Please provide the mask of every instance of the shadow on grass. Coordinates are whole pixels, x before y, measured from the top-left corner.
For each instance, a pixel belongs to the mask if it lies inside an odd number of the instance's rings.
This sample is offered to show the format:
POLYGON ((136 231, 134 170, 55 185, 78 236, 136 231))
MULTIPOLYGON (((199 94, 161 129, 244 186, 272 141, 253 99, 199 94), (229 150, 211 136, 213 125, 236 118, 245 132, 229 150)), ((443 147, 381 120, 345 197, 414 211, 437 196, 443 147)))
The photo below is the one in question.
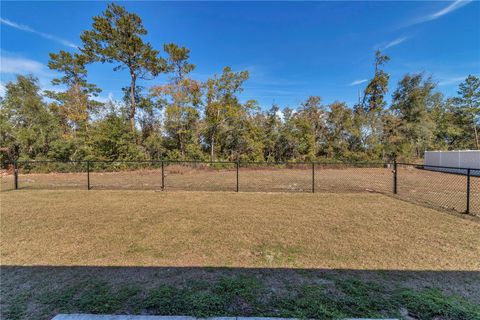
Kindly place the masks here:
POLYGON ((417 319, 480 319, 480 272, 454 271, 347 270, 255 268, 163 267, 9 266, 1 266, 1 301, 2 319, 49 319, 57 313, 102 313, 213 316, 265 316, 331 319, 346 317, 400 317, 408 315, 417 319))

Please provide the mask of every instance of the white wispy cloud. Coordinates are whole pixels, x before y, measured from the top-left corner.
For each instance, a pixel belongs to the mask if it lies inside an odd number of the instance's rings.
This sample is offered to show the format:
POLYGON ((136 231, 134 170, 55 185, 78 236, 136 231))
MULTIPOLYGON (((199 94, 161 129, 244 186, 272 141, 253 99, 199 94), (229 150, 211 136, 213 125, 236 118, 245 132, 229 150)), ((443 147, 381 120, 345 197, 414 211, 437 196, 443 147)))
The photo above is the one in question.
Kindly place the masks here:
POLYGON ((396 46, 404 42, 409 38, 404 36, 395 39, 383 45, 381 50, 385 50, 392 47, 396 46))
POLYGON ((359 79, 361 80, 356 80, 350 83, 349 86, 353 86, 358 85, 364 83, 368 81, 368 79, 359 79))
POLYGON ((73 48, 77 48, 78 46, 72 42, 69 41, 61 38, 54 35, 38 31, 32 28, 27 25, 20 24, 9 20, 4 18, 0 18, 0 23, 23 31, 33 33, 50 40, 55 41, 63 45, 73 48))
POLYGON ((472 2, 472 0, 456 0, 451 3, 446 7, 438 11, 428 15, 420 17, 411 21, 410 21, 403 26, 405 27, 410 26, 421 23, 429 21, 435 20, 452 12, 472 2))
POLYGON ((5 86, 8 81, 14 81, 16 75, 24 75, 31 74, 37 78, 38 78, 41 90, 59 90, 60 88, 51 85, 51 81, 56 75, 44 64, 38 61, 26 58, 13 53, 4 51, 0 49, 0 71, 2 82, 0 89, 1 96, 5 94, 5 86))
POLYGON ((101 95, 97 97, 94 98, 94 100, 104 103, 105 103, 116 100, 115 99, 115 97, 113 93, 109 91, 107 96, 101 95))
POLYGON ((6 92, 6 88, 4 84, 2 83, 0 83, 0 97, 4 97, 6 92))
POLYGON ((37 61, 25 58, 19 57, 13 57, 4 55, 2 51, 0 58, 0 73, 5 74, 33 74, 39 76, 49 75, 49 73, 45 65, 37 61))
POLYGON ((455 77, 445 78, 441 79, 438 83, 439 86, 443 86, 455 84, 459 83, 463 81, 468 77, 466 76, 457 76, 459 77, 455 77))

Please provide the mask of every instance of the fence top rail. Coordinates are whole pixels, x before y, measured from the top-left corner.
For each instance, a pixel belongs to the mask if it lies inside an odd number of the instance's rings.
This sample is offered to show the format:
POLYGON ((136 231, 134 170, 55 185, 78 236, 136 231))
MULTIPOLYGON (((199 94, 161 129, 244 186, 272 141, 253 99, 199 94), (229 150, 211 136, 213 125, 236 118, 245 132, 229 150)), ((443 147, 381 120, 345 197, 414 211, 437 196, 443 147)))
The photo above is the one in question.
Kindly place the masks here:
POLYGON ((400 163, 399 161, 398 165, 402 165, 411 166, 421 167, 426 168, 424 167, 432 168, 451 169, 459 170, 463 170, 480 171, 480 169, 476 168, 457 167, 443 166, 430 165, 420 164, 404 163, 400 163))
POLYGON ((4 164, 24 164, 47 163, 104 163, 108 164, 119 163, 139 163, 137 164, 146 163, 183 163, 216 164, 234 164, 257 165, 313 165, 311 164, 320 165, 390 165, 394 163, 390 162, 358 162, 312 161, 307 162, 305 161, 298 162, 294 161, 274 162, 264 161, 214 161, 192 160, 174 160, 164 159, 162 160, 32 160, 4 161, 4 164))
POLYGON ((391 164, 393 163, 387 162, 341 162, 327 161, 323 161, 295 162, 291 161, 283 162, 279 162, 257 161, 241 161, 238 163, 243 164, 252 164, 275 165, 309 165, 316 164, 320 165, 324 164, 329 165, 382 165, 391 164))
POLYGON ((187 160, 64 160, 66 161, 60 160, 23 160, 21 161, 13 161, 15 162, 8 161, 4 161, 5 164, 12 164, 16 163, 20 164, 49 163, 105 163, 109 164, 116 163, 163 163, 161 162, 168 163, 217 163, 221 164, 226 163, 234 164, 237 162, 229 161, 213 161, 187 160))

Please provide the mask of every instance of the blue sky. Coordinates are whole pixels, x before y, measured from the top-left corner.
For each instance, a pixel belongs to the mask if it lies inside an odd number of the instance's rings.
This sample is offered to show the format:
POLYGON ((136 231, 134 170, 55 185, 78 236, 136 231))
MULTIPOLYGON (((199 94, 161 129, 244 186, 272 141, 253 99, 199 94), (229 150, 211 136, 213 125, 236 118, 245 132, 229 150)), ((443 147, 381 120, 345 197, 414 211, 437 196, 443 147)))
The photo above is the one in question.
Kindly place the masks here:
MULTIPOLYGON (((353 104, 373 72, 373 57, 375 49, 383 49, 392 59, 385 68, 391 74, 390 95, 397 82, 405 73, 424 72, 438 81, 438 90, 448 95, 454 95, 460 82, 469 74, 480 75, 480 3, 476 1, 350 2, 121 2, 127 9, 140 15, 149 33, 145 38, 160 50, 165 42, 173 42, 191 49, 191 62, 198 66, 191 76, 201 81, 221 71, 224 66, 230 66, 235 70, 249 70, 251 77, 245 86, 242 100, 255 99, 266 109, 274 102, 283 107, 296 107, 310 95, 321 95, 325 104, 338 100, 353 104)), ((107 2, 7 2, 1 1, 1 80, 3 92, 5 83, 13 79, 15 73, 32 73, 39 77, 42 88, 51 88, 50 80, 57 75, 47 68, 48 53, 63 50, 75 51, 80 42, 79 35, 91 26, 92 16, 100 14, 106 8, 107 2)), ((129 84, 129 75, 125 72, 113 72, 113 65, 92 64, 89 68, 89 80, 103 89, 101 98, 121 98, 121 88, 129 84)), ((165 76, 141 84, 147 87, 165 82, 165 76)))

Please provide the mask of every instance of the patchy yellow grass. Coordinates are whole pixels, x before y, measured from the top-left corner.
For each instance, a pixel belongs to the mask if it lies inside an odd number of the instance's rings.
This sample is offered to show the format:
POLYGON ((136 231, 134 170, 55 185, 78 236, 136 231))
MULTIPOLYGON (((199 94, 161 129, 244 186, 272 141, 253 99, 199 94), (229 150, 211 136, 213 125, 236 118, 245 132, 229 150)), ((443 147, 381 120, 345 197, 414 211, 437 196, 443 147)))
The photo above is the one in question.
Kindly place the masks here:
POLYGON ((100 266, 180 266, 276 267, 371 270, 480 270, 480 225, 477 221, 418 206, 378 194, 319 194, 196 192, 112 191, 66 191, 21 190, 0 193, 1 207, 1 265, 100 266))

